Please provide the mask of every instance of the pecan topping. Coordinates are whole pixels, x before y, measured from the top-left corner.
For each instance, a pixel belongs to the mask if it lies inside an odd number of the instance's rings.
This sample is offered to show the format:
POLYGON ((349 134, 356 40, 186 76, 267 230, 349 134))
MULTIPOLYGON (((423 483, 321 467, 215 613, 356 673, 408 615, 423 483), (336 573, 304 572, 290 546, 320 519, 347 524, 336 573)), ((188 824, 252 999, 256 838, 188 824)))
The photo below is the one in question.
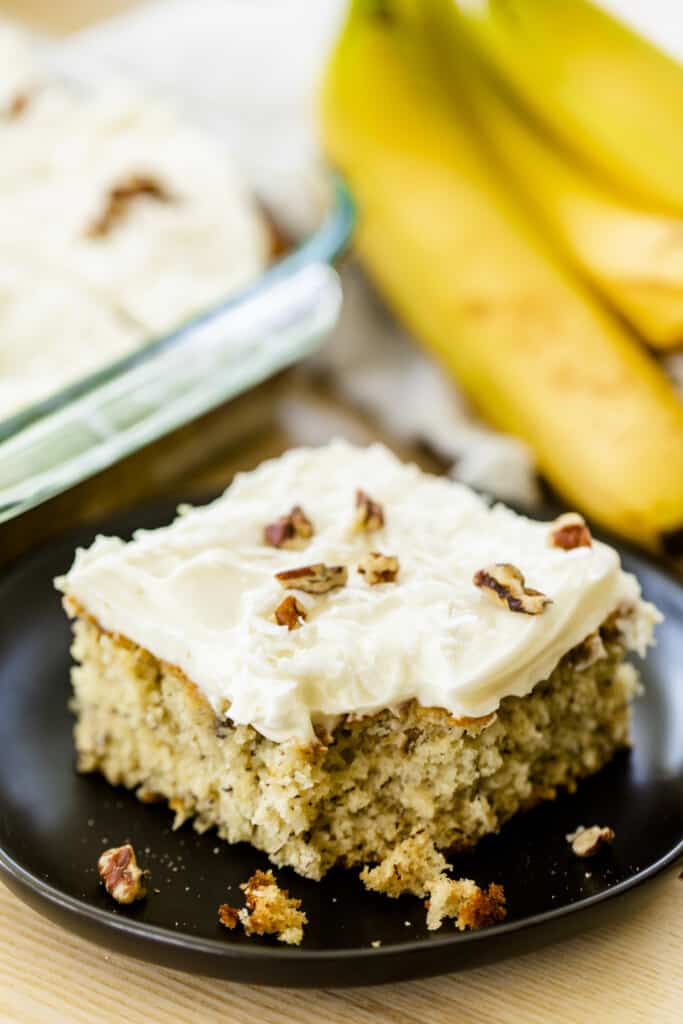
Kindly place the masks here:
POLYGON ((335 588, 345 586, 348 574, 346 566, 328 566, 321 562, 316 564, 279 572, 275 574, 276 579, 287 589, 298 589, 308 593, 320 594, 325 593, 335 588))
POLYGON ((516 612, 533 615, 540 614, 548 604, 552 603, 551 599, 539 591, 525 586, 525 578, 518 568, 508 563, 497 563, 475 573, 473 580, 474 584, 482 589, 494 600, 510 610, 516 612))
POLYGON ((379 503, 375 501, 362 489, 357 489, 355 499, 355 505, 357 510, 357 514, 354 526, 355 530, 363 530, 368 532, 377 530, 382 528, 385 522, 384 515, 383 506, 379 503))
POLYGON ((596 825, 588 828, 581 826, 577 828, 575 832, 567 835, 566 839, 571 845, 573 853, 577 856, 582 858, 592 856, 598 852, 602 847, 612 842, 615 836, 614 830, 609 827, 596 825))
POLYGON ((160 182, 153 178, 145 175, 133 174, 112 186, 105 201, 104 208, 99 215, 88 227, 85 232, 86 237, 93 238, 100 238, 106 236, 124 217, 131 203, 136 199, 143 196, 162 202, 170 202, 172 198, 170 194, 160 182))
POLYGON ((571 512, 559 516, 552 525, 548 540, 549 545, 567 550, 571 550, 578 547, 592 547, 592 538, 590 530, 582 516, 577 513, 571 512))
POLYGON ((264 541, 271 546, 278 548, 293 546, 297 541, 310 539, 314 532, 313 525, 299 505, 295 505, 287 515, 283 515, 273 522, 264 527, 264 541))
POLYGON ((19 92, 12 97, 6 109, 6 115, 8 119, 12 120, 21 116, 25 111, 31 102, 31 98, 29 92, 19 92))
POLYGON ((380 583, 395 582, 399 569, 399 561, 397 557, 382 554, 378 552, 370 552, 362 557, 358 565, 358 573, 365 576, 367 582, 372 586, 380 583))
POLYGON ((239 922, 240 918, 238 909, 231 907, 229 904, 225 903, 218 906, 218 917, 221 924, 232 931, 235 928, 239 922))
POLYGON ((274 614, 275 620, 278 625, 285 626, 291 631, 300 627, 302 622, 306 620, 306 610, 294 595, 287 595, 280 603, 275 610, 274 614))
POLYGON ((131 844, 126 844, 120 847, 111 848, 103 852, 98 861, 98 873, 108 893, 119 903, 128 904, 145 896, 147 891, 144 882, 144 873, 137 864, 135 852, 131 844))

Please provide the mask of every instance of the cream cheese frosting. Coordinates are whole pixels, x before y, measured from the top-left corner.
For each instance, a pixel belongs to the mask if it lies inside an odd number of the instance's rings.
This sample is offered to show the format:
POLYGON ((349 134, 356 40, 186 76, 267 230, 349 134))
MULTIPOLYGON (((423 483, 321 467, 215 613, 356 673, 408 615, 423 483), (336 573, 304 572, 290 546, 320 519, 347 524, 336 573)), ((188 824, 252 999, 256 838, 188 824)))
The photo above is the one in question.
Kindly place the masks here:
MULTIPOLYGON (((640 588, 634 577, 622 571, 616 551, 601 542, 567 551, 548 544, 549 525, 522 517, 501 505, 492 507, 468 488, 404 464, 380 444, 362 449, 339 440, 319 449, 299 448, 236 477, 224 495, 206 507, 187 510, 168 527, 136 533, 132 542, 100 535, 89 549, 78 549, 72 569, 55 584, 74 599, 107 630, 124 635, 159 658, 180 668, 202 691, 214 709, 276 741, 311 742, 316 724, 345 713, 368 714, 411 700, 461 716, 478 717, 494 712, 505 695, 523 696, 552 672, 561 658, 596 629, 621 602, 639 602, 640 588), (293 592, 306 611, 306 621, 294 631, 275 623, 272 613, 285 594, 275 573, 318 562, 348 567, 348 584, 323 594, 293 592), (553 600, 540 615, 517 614, 497 604, 472 583, 476 571, 495 562, 513 563, 524 573, 527 583, 553 600), (314 524, 314 535, 298 550, 270 547, 263 540, 263 528, 298 504, 314 524), (400 571, 395 582, 370 586, 357 569, 360 559, 371 550, 399 557, 400 571), (354 530, 356 490, 360 487, 384 507, 385 525, 371 533, 354 530)), ((650 640, 653 616, 642 640, 650 640)))

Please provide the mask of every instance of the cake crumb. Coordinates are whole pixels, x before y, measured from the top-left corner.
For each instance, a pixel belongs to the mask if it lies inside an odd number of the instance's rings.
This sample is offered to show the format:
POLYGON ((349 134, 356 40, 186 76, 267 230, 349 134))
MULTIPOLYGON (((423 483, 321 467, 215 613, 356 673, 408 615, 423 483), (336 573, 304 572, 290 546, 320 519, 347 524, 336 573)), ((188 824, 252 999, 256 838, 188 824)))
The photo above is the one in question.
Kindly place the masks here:
POLYGON ((366 865, 360 873, 361 880, 367 889, 395 898, 406 892, 422 897, 428 895, 428 883, 443 873, 449 866, 442 854, 438 851, 425 830, 419 830, 407 839, 398 844, 376 867, 371 868, 366 865))
POLYGON ((432 931, 440 928, 445 918, 454 918, 456 928, 461 931, 478 929, 504 920, 506 915, 504 887, 492 882, 485 891, 470 879, 452 879, 443 874, 429 883, 429 899, 426 903, 427 909, 427 928, 432 931))
POLYGON ((575 855, 581 858, 593 856, 606 845, 614 841, 615 833, 609 826, 594 826, 589 827, 579 826, 574 832, 566 835, 566 840, 570 844, 575 855))
MULTIPOLYGON (((505 919, 506 914, 504 889, 493 882, 485 891, 470 879, 452 879, 445 872, 450 866, 423 829, 396 846, 385 859, 374 868, 364 867, 359 876, 366 888, 395 898, 407 892, 420 897, 430 897, 426 901, 428 930, 437 930, 447 916, 454 918, 456 928, 474 930, 505 919)), ((406 920, 403 925, 410 927, 412 922, 406 920)))
POLYGON ((303 926, 308 923, 306 913, 300 910, 301 901, 289 896, 288 891, 279 887, 271 870, 265 871, 258 870, 240 887, 245 893, 245 907, 238 909, 222 903, 218 909, 219 921, 230 930, 234 929, 239 921, 247 935, 276 934, 279 941, 289 944, 300 945, 303 937, 303 926))
POLYGON ((230 930, 234 930, 239 922, 239 910, 225 903, 218 906, 218 917, 221 924, 230 930))
POLYGON ((372 948, 378 948, 382 945, 381 940, 378 939, 373 941, 370 944, 372 948))

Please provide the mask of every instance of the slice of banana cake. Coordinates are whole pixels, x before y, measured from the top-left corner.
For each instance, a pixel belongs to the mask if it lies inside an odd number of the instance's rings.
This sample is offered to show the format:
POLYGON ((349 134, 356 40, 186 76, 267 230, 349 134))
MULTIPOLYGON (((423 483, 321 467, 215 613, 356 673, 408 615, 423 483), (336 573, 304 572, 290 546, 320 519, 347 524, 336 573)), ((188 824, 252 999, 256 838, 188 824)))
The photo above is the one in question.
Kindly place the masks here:
POLYGON ((629 740, 629 707, 638 689, 637 671, 623 659, 629 649, 644 654, 659 616, 610 547, 595 540, 578 514, 543 524, 487 502, 463 486, 403 464, 382 445, 360 448, 338 440, 322 448, 294 450, 236 478, 222 497, 206 507, 184 511, 168 528, 138 532, 130 543, 100 535, 89 549, 80 549, 69 572, 56 581, 74 625, 73 705, 79 768, 135 790, 142 800, 165 799, 180 823, 191 816, 199 831, 215 826, 228 842, 247 841, 307 877, 319 878, 336 862, 349 865, 380 861, 418 828, 441 850, 469 847, 515 814, 596 772, 629 740))

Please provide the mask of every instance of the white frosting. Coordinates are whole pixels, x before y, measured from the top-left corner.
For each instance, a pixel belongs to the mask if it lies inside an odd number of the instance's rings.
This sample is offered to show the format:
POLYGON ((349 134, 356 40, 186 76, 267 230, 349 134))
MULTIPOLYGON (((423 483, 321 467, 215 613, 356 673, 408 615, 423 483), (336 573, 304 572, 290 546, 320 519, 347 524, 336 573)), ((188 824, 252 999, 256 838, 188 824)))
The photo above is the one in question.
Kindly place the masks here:
POLYGON ((564 654, 595 630, 622 600, 638 601, 640 590, 635 578, 621 571, 617 552, 602 543, 569 551, 548 546, 548 525, 526 519, 501 506, 490 508, 468 488, 401 463, 383 445, 360 449, 339 440, 321 449, 296 449, 237 478, 224 495, 210 505, 184 513, 170 527, 137 533, 133 542, 99 536, 90 549, 78 551, 73 567, 56 585, 74 598, 108 630, 124 634, 156 656, 181 668, 198 685, 219 714, 230 704, 230 717, 275 740, 310 741, 313 723, 341 713, 370 713, 415 698, 423 705, 445 708, 457 716, 481 716, 495 710, 505 695, 524 695, 550 674, 564 654), (322 595, 295 593, 307 610, 307 622, 293 632, 275 624, 272 613, 284 594, 275 572, 317 562, 348 566, 348 586, 322 595), (514 613, 496 604, 471 582, 475 571, 500 560, 520 567, 529 586, 545 592, 554 602, 537 617, 514 613), (300 503, 316 528, 303 550, 276 549, 263 543, 263 526, 300 503), (397 582, 370 586, 356 570, 360 557, 369 549, 398 556, 401 565, 397 582), (386 521, 382 530, 368 534, 353 532, 355 490, 361 487, 384 506, 386 521))
MULTIPOLYGON (((35 77, 35 67, 32 49, 27 34, 8 23, 0 22, 0 118, 18 94, 31 86, 35 77)), ((3 151, 3 159, 0 163, 0 175, 5 156, 3 151)))
POLYGON ((29 404, 46 398, 75 380, 128 353, 147 340, 144 332, 61 274, 45 271, 40 274, 40 301, 36 300, 36 267, 17 260, 10 264, 0 264, 0 421, 29 404), (96 339, 96 344, 86 343, 89 339, 96 339))

